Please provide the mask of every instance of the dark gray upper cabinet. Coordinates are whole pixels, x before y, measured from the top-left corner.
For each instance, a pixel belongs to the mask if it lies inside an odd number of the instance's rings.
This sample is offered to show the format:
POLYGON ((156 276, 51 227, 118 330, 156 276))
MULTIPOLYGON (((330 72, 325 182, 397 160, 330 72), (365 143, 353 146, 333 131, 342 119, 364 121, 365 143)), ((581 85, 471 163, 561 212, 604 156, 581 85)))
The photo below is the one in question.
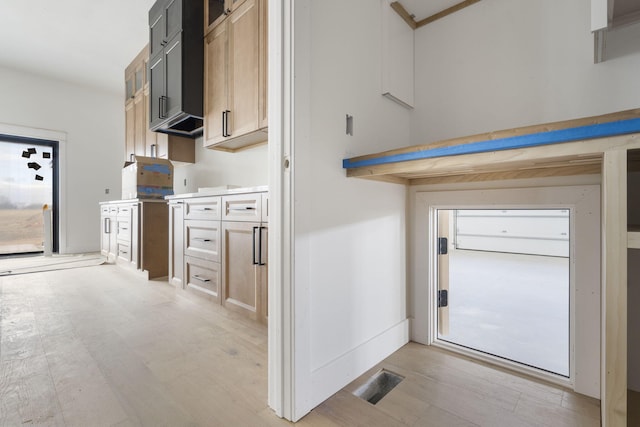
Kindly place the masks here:
POLYGON ((158 0, 149 12, 150 41, 149 80, 150 95, 149 122, 151 130, 171 134, 196 137, 202 134, 203 116, 203 72, 204 64, 203 29, 204 9, 202 0, 158 0))

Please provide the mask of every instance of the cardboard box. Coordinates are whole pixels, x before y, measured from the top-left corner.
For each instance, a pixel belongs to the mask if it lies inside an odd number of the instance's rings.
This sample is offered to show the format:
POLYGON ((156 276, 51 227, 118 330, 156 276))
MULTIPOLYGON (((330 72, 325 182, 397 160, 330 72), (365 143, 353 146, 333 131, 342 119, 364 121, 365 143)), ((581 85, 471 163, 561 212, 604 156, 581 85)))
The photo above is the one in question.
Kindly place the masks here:
POLYGON ((169 160, 163 159, 139 156, 134 156, 134 162, 126 162, 122 172, 122 199, 161 199, 168 195, 173 195, 173 166, 169 160))

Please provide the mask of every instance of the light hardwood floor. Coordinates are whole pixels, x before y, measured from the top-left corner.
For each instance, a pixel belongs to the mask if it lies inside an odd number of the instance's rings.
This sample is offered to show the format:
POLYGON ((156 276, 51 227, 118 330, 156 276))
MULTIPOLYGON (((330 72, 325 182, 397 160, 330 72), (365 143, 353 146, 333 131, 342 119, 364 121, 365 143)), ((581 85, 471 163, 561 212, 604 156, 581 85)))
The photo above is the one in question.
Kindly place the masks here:
MULTIPOLYGON (((132 273, 111 265, 5 277, 0 277, 0 425, 111 426, 278 426, 291 424, 276 417, 267 406, 267 333, 265 327, 189 292, 175 289, 164 281, 145 281, 132 273)), ((599 425, 599 401, 418 344, 408 344, 326 401, 297 424, 304 426, 595 426, 599 425), (405 376, 404 380, 375 406, 350 393, 381 367, 405 376)))

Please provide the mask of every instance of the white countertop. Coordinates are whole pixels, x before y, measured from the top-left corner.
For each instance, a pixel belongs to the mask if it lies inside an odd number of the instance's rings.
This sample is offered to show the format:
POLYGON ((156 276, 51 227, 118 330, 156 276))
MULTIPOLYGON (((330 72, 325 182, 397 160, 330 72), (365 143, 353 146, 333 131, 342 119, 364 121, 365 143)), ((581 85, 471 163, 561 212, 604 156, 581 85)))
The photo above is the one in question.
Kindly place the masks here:
POLYGON ((218 188, 202 189, 198 192, 194 193, 189 193, 177 194, 169 196, 165 196, 165 200, 170 200, 192 198, 223 195, 240 194, 250 193, 267 192, 269 187, 266 185, 261 186, 250 187, 234 188, 230 188, 232 189, 222 187, 218 188))
POLYGON ((162 199, 154 198, 136 198, 134 199, 130 199, 106 201, 99 202, 100 205, 109 204, 135 203, 141 202, 166 203, 166 200, 162 199))

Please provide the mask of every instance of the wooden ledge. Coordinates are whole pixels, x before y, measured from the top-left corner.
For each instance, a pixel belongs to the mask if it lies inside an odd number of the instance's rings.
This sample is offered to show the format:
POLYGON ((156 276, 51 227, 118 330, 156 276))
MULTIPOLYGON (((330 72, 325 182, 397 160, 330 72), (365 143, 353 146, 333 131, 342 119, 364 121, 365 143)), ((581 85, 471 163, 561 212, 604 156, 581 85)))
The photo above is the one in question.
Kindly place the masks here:
MULTIPOLYGON (((498 131, 393 150, 343 160, 343 166, 347 171, 347 176, 382 180, 407 184, 427 183, 425 179, 439 178, 439 182, 444 182, 442 177, 477 175, 472 180, 484 180, 497 178, 496 172, 505 172, 514 177, 543 176, 558 176, 570 174, 596 173, 604 150, 601 144, 585 143, 592 140, 610 139, 613 146, 625 145, 616 137, 640 133, 640 108, 605 115, 498 131), (553 146, 559 148, 543 147, 544 152, 535 149, 543 146, 553 146)), ((635 144, 639 142, 636 134, 631 137, 635 144)), ((455 178, 455 183, 465 178, 455 178)))

